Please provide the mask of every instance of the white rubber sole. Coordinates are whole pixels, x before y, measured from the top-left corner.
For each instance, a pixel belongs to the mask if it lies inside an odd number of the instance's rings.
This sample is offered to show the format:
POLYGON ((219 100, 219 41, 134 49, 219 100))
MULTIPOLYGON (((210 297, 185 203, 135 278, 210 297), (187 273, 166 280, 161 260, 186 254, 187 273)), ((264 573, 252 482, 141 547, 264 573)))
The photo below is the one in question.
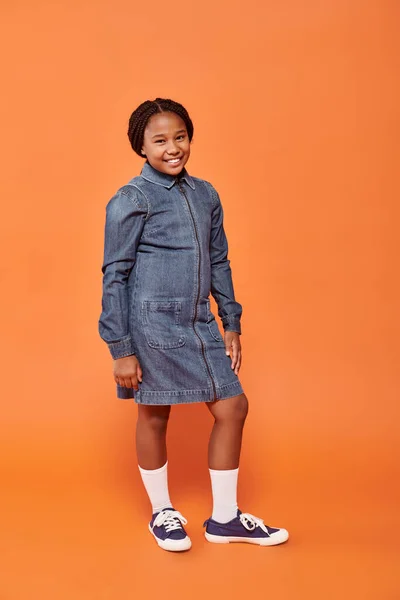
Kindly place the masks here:
POLYGON ((170 551, 174 551, 176 552, 188 550, 191 548, 192 544, 190 539, 187 535, 183 540, 169 540, 171 539, 164 540, 160 540, 154 533, 149 523, 149 530, 151 534, 152 534, 158 545, 160 547, 165 550, 170 551))
POLYGON ((248 543, 256 545, 264 546, 268 546, 277 545, 285 542, 289 537, 289 532, 285 529, 280 529, 279 532, 273 534, 269 537, 263 538, 249 538, 243 537, 223 536, 219 536, 211 534, 205 532, 205 536, 208 541, 214 543, 220 544, 237 543, 248 543))

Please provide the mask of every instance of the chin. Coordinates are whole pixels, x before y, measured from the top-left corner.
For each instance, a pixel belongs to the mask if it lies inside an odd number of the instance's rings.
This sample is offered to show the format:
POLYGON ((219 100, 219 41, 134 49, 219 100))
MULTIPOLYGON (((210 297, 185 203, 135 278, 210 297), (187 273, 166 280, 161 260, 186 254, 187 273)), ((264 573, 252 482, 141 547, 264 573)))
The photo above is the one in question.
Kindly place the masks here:
POLYGON ((176 176, 177 175, 182 172, 183 168, 177 168, 175 169, 167 167, 163 167, 161 170, 167 174, 176 176))

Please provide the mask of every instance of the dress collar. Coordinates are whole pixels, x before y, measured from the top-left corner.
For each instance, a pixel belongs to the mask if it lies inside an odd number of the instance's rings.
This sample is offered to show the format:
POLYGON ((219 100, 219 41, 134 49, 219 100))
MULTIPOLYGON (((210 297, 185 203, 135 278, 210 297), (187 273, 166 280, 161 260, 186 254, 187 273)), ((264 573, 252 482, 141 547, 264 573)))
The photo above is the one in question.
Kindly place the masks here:
MULTIPOLYGON (((151 166, 147 159, 144 164, 140 175, 146 180, 156 184, 161 185, 169 189, 178 181, 177 177, 160 171, 151 166)), ((195 188, 194 182, 192 178, 188 173, 185 168, 183 168, 181 178, 185 180, 190 187, 194 190, 195 188)))

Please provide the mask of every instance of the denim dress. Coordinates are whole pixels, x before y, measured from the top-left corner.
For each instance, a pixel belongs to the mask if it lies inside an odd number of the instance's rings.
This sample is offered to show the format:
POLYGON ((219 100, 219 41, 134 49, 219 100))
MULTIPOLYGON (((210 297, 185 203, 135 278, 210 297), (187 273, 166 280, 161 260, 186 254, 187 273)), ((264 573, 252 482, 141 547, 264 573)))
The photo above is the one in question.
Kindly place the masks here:
POLYGON ((102 293, 102 310, 98 324, 100 337, 106 342, 113 359, 135 354, 144 374, 138 391, 117 384, 117 398, 132 399, 139 404, 166 405, 212 401, 234 396, 244 392, 239 379, 231 367, 231 357, 226 355, 224 341, 214 314, 210 311, 210 292, 214 298, 224 330, 241 333, 242 306, 235 299, 226 237, 223 225, 223 210, 218 193, 209 182, 189 175, 185 168, 178 176, 161 173, 146 161, 140 174, 119 189, 106 205, 102 293))

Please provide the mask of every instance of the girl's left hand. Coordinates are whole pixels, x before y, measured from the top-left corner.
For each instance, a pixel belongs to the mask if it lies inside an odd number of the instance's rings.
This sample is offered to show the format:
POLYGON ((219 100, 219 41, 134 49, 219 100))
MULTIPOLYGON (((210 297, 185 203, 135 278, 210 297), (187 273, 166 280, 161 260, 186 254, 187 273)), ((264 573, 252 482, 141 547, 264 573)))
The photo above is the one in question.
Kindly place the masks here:
POLYGON ((224 331, 224 340, 226 352, 227 356, 231 355, 232 358, 231 367, 235 373, 237 376, 241 365, 241 349, 240 334, 236 332, 230 331, 224 331))

